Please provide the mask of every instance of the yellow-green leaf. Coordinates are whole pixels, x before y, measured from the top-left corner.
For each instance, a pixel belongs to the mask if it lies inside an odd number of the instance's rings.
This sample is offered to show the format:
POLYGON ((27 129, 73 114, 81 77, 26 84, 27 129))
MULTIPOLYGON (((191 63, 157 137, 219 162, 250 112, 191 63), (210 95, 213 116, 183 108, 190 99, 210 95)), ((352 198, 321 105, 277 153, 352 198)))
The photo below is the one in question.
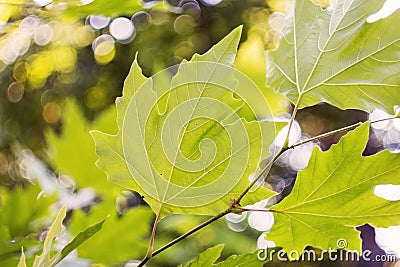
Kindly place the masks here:
POLYGON ((17 267, 27 267, 26 262, 26 258, 22 247, 21 252, 21 254, 20 259, 18 263, 17 267))
MULTIPOLYGON (((270 208, 276 211, 275 215, 275 224, 266 238, 275 242, 278 246, 282 246, 287 251, 296 250, 299 256, 304 248, 309 245, 323 249, 347 248, 346 249, 361 251, 361 243, 360 234, 354 227, 367 223, 379 227, 386 227, 399 224, 400 218, 400 201, 389 201, 376 196, 373 192, 375 186, 382 184, 399 184, 400 166, 400 154, 393 154, 386 150, 371 156, 363 157, 362 153, 368 140, 369 123, 365 123, 343 137, 338 144, 332 146, 330 150, 322 152, 316 147, 313 152, 308 167, 304 170, 299 172, 295 185, 291 194, 280 203, 270 208)), ((288 253, 293 256, 297 254, 288 253)))
MULTIPOLYGON (((233 63, 241 33, 241 26, 233 31, 204 55, 195 55, 191 61, 185 61, 179 66, 176 74, 168 84, 162 84, 162 73, 150 78, 145 78, 135 60, 124 85, 123 96, 117 99, 117 123, 120 131, 115 135, 109 135, 98 132, 92 132, 99 157, 97 165, 106 172, 110 180, 137 191, 143 195, 154 211, 158 212, 161 203, 163 205, 162 216, 172 213, 188 213, 214 215, 230 206, 230 200, 238 197, 249 184, 248 176, 257 171, 258 163, 269 155, 269 146, 275 136, 276 124, 263 118, 270 116, 268 103, 255 84, 244 75, 234 69, 233 63), (238 111, 245 107, 252 112, 240 117, 238 111)), ((248 196, 242 204, 252 203, 272 195, 271 191, 262 189, 248 196)), ((172 68, 163 72, 175 71, 172 68)))
POLYGON ((313 105, 320 102, 327 102, 342 109, 356 108, 370 112, 377 108, 392 112, 393 106, 397 104, 400 97, 400 55, 399 51, 400 39, 400 33, 397 26, 400 19, 399 10, 389 17, 373 23, 368 23, 367 18, 378 11, 386 0, 338 0, 330 7, 324 10, 309 0, 297 0, 293 2, 293 12, 289 12, 278 50, 268 52, 268 81, 271 86, 288 97, 294 103, 299 102, 299 108, 313 105))
POLYGON ((67 209, 64 205, 60 210, 53 222, 45 238, 42 252, 40 256, 36 256, 33 265, 33 267, 45 267, 54 266, 55 264, 61 256, 61 254, 57 254, 53 257, 55 258, 50 258, 50 254, 52 250, 53 243, 55 239, 62 230, 63 228, 62 223, 65 217, 66 217, 66 213, 67 209))

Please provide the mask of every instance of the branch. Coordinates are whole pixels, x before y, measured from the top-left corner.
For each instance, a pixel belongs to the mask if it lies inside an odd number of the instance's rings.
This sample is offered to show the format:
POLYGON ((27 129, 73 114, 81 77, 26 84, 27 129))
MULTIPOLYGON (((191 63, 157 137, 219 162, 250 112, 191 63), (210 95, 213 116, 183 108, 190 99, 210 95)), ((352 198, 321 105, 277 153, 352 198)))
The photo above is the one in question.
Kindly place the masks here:
MULTIPOLYGON (((357 122, 357 123, 341 128, 322 134, 297 143, 287 148, 289 149, 293 149, 298 146, 317 140, 325 138, 341 132, 348 131, 354 129, 362 124, 364 122, 357 122)), ((370 124, 372 124, 380 122, 395 119, 399 117, 389 117, 387 118, 381 119, 373 121, 370 121, 370 124)))
POLYGON ((301 94, 300 94, 294 107, 293 110, 290 121, 289 120, 288 129, 287 135, 283 146, 284 151, 285 150, 287 150, 289 143, 289 138, 291 129, 299 108, 300 103, 303 95, 301 94))
POLYGON ((233 207, 231 207, 226 210, 213 217, 208 220, 197 226, 191 230, 173 240, 160 248, 151 253, 151 255, 147 255, 145 259, 137 265, 137 267, 141 267, 153 257, 172 246, 189 236, 203 228, 217 220, 232 212, 233 207))
POLYGON ((302 94, 300 94, 294 107, 292 115, 288 125, 288 132, 283 145, 281 149, 267 164, 258 174, 248 187, 244 190, 237 200, 236 200, 239 205, 241 200, 245 196, 260 179, 262 177, 265 175, 268 175, 270 167, 271 167, 280 156, 281 155, 287 150, 288 150, 289 137, 291 129, 292 126, 296 116, 300 102, 301 102, 302 94))
POLYGON ((288 149, 293 149, 298 146, 311 142, 317 140, 327 137, 331 136, 340 132, 342 132, 354 129, 355 128, 362 124, 362 122, 358 122, 356 123, 351 125, 338 129, 322 134, 308 139, 297 143, 292 145, 293 146, 288 147, 288 149))
POLYGON ((236 200, 236 204, 240 204, 240 202, 243 198, 252 188, 260 179, 268 171, 267 175, 269 172, 269 170, 272 165, 287 149, 288 148, 283 148, 265 165, 267 166, 263 167, 255 178, 250 184, 242 193, 236 200))
POLYGON ((243 207, 245 208, 237 208, 236 211, 241 212, 249 211, 258 212, 268 212, 277 213, 281 213, 283 212, 271 209, 265 209, 259 208, 261 209, 253 208, 247 208, 243 207))

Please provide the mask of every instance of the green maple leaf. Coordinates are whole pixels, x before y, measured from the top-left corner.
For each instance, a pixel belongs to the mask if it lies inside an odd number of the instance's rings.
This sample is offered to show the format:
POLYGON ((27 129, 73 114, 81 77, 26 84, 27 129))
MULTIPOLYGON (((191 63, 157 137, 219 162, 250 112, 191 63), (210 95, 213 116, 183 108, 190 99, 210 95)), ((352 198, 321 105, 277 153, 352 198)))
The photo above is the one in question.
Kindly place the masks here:
MULTIPOLYGON (((151 78, 144 77, 136 61, 132 65, 131 70, 124 84, 123 96, 117 99, 117 122, 119 129, 118 135, 110 135, 99 132, 92 132, 99 157, 97 165, 106 172, 109 180, 141 193, 155 212, 161 211, 161 216, 173 213, 185 213, 213 215, 227 208, 231 199, 237 198, 249 184, 248 176, 257 170, 258 163, 270 154, 268 149, 274 138, 276 124, 266 120, 257 120, 270 114, 267 103, 261 93, 257 95, 252 88, 258 88, 232 67, 241 33, 240 26, 203 55, 195 55, 190 62, 184 61, 178 68, 177 74, 170 79, 165 79, 171 70, 166 70, 151 78), (250 98, 244 101, 239 97, 250 98)), ((268 190, 263 188, 250 194, 242 204, 253 203, 274 194, 268 190)))
POLYGON ((114 106, 103 112, 92 122, 88 121, 84 116, 78 104, 71 100, 67 100, 65 106, 62 119, 63 123, 61 135, 57 135, 54 131, 48 130, 45 135, 48 148, 49 161, 57 171, 70 176, 74 178, 79 188, 90 187, 95 189, 102 197, 106 196, 115 197, 121 192, 120 187, 109 183, 103 172, 94 165, 97 159, 95 151, 95 144, 89 133, 90 130, 94 129, 109 132, 113 132, 117 130, 115 120, 116 112, 114 106))
MULTIPOLYGON (((314 150, 308 166, 305 170, 299 172, 295 185, 291 194, 280 203, 270 208, 276 211, 275 215, 275 224, 266 238, 274 241, 288 251, 295 250, 300 254, 306 246, 310 245, 324 249, 333 248, 343 248, 343 244, 347 243, 346 249, 361 251, 361 240, 358 232, 354 227, 367 223, 379 227, 387 227, 393 225, 397 225, 400 220, 400 201, 394 202, 380 198, 373 193, 374 186, 381 184, 397 184, 400 173, 400 154, 393 154, 386 150, 372 156, 363 157, 362 153, 368 140, 369 123, 364 123, 355 130, 350 132, 327 152, 321 152, 317 146, 314 150)), ((295 254, 289 253, 289 257, 295 258, 295 254)))
POLYGON ((150 230, 149 226, 154 216, 151 210, 147 207, 141 206, 129 209, 125 215, 118 217, 117 211, 112 211, 111 205, 98 204, 92 207, 89 216, 80 210, 75 211, 70 227, 72 233, 76 234, 98 221, 100 217, 103 218, 111 211, 109 218, 104 223, 103 228, 99 234, 95 235, 89 240, 78 247, 78 253, 80 257, 89 259, 94 263, 100 263, 110 265, 125 262, 130 259, 140 258, 147 250, 148 243, 146 240, 150 230))
POLYGON ((190 267, 202 267, 213 266, 222 267, 227 266, 225 267, 236 266, 234 267, 243 266, 263 266, 263 261, 259 260, 257 256, 257 252, 244 254, 240 255, 233 255, 228 258, 224 261, 215 263, 221 255, 222 251, 224 247, 223 243, 215 246, 208 249, 200 254, 197 258, 190 262, 179 266, 190 267))
POLYGON ((356 108, 370 112, 378 108, 391 112, 393 106, 397 104, 400 97, 400 55, 398 51, 400 43, 400 33, 397 26, 400 19, 400 12, 396 12, 387 18, 369 24, 366 19, 380 9, 385 0, 337 0, 330 8, 323 10, 309 0, 295 0, 294 5, 294 13, 288 15, 287 24, 283 31, 279 49, 268 53, 268 81, 271 86, 288 97, 294 103, 298 102, 300 108, 313 105, 322 102, 327 102, 342 109, 356 108))

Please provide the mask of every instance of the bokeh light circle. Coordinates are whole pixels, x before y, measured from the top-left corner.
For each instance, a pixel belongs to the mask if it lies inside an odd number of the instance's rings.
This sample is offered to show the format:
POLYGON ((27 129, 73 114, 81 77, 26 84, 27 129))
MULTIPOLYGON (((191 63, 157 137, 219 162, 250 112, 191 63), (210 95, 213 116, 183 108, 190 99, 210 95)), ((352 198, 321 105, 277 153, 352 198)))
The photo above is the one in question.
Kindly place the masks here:
POLYGON ((95 56, 96 61, 101 64, 106 64, 108 63, 114 58, 115 54, 115 42, 112 36, 108 34, 103 34, 95 39, 92 44, 92 48, 95 56))
POLYGON ((223 1, 221 0, 201 0, 201 2, 205 5, 210 6, 214 6, 219 4, 223 1))
POLYGON ((100 15, 90 15, 87 20, 87 24, 88 24, 94 29, 99 30, 104 28, 107 27, 111 20, 111 18, 109 17, 104 16, 100 15))
POLYGON ((49 102, 44 106, 42 116, 43 114, 43 118, 47 124, 54 124, 58 122, 60 120, 62 113, 61 107, 56 103, 54 102, 49 102))
MULTIPOLYGON (((382 110, 374 110, 369 116, 369 120, 373 122, 374 121, 385 119, 390 117, 391 116, 384 111, 382 110)), ((386 120, 387 121, 383 121, 370 124, 372 128, 377 129, 383 129, 387 127, 389 125, 390 121, 386 120)))
POLYGON ((40 46, 44 46, 48 44, 53 38, 54 34, 53 28, 48 24, 44 24, 44 25, 39 26, 35 32, 33 38, 35 43, 40 46))
POLYGON ((150 14, 144 11, 141 11, 134 14, 131 19, 132 22, 136 31, 143 31, 147 29, 151 26, 151 18, 150 14))
POLYGON ((248 220, 249 226, 256 230, 266 232, 270 231, 274 223, 274 217, 272 213, 270 212, 254 211, 249 215, 248 220))
POLYGON ((35 15, 31 15, 26 17, 20 22, 19 29, 22 30, 30 32, 32 34, 38 27, 40 23, 40 19, 36 16, 35 15))
POLYGON ((116 40, 126 40, 130 38, 133 34, 135 31, 135 29, 132 21, 124 17, 120 17, 115 19, 111 22, 111 23, 109 27, 110 33, 116 40))
POLYGON ((273 12, 269 17, 268 21, 271 28, 272 29, 276 31, 280 31, 284 28, 286 20, 286 16, 284 13, 278 12, 273 12))
POLYGON ((24 94, 24 86, 22 83, 16 82, 14 82, 10 84, 7 89, 7 98, 10 102, 15 103, 19 102, 22 98, 24 94))

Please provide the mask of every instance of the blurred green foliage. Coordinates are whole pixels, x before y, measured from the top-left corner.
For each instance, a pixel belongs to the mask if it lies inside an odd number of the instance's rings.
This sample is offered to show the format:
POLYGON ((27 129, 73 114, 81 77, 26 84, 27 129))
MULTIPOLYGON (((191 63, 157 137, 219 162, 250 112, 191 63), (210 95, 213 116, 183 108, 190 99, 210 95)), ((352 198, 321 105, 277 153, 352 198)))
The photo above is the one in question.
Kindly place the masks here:
POLYGON ((54 131, 49 129, 46 133, 46 138, 48 150, 48 160, 56 171, 73 177, 78 188, 91 187, 95 184, 96 192, 102 196, 115 196, 114 188, 118 188, 117 193, 121 188, 108 182, 106 176, 95 164, 97 160, 94 142, 89 133, 90 130, 99 130, 116 132, 117 128, 115 120, 116 114, 114 106, 102 113, 91 122, 87 121, 76 102, 71 100, 66 102, 64 109, 62 131, 58 136, 54 131))
MULTIPOLYGON (((100 14, 104 16, 108 16, 115 17, 119 15, 130 15, 136 12, 144 9, 144 5, 143 1, 139 0, 126 1, 122 0, 106 1, 108 0, 98 0, 94 1, 85 1, 89 4, 81 5, 77 0, 78 4, 70 4, 69 6, 62 14, 68 17, 77 18, 84 18, 92 14, 100 14)), ((161 8, 164 6, 163 2, 159 2, 155 5, 149 5, 157 8, 161 8)), ((167 8, 165 5, 165 9, 167 8)))
POLYGON ((16 255, 21 251, 21 247, 33 247, 40 244, 41 234, 51 220, 50 215, 50 207, 56 200, 55 196, 38 195, 42 191, 38 185, 25 187, 17 186, 13 189, 7 190, 4 188, 0 188, 0 265, 5 266, 15 266, 17 261, 16 255))
MULTIPOLYGON (((246 30, 243 38, 249 37, 243 49, 245 56, 238 64, 244 66, 251 62, 251 68, 244 67, 253 79, 256 75, 260 85, 264 87, 265 72, 262 54, 265 46, 274 42, 268 37, 271 31, 268 22, 269 9, 266 1, 258 0, 225 0, 216 6, 205 6, 203 2, 185 1, 179 6, 179 1, 167 1, 163 4, 144 5, 154 8, 147 9, 137 25, 136 37, 128 44, 115 42, 110 53, 100 57, 101 64, 97 61, 98 57, 91 46, 97 37, 110 33, 109 25, 101 29, 95 29, 90 26, 90 17, 86 18, 92 5, 102 6, 105 1, 98 0, 88 5, 76 6, 76 2, 71 2, 66 10, 62 10, 62 2, 58 1, 43 7, 38 7, 32 2, 21 0, 12 4, 0 4, 1 10, 9 10, 10 16, 4 16, 0 41, 0 49, 2 53, 0 60, 0 126, 0 150, 7 149, 9 144, 18 141, 32 149, 42 157, 44 144, 43 129, 50 126, 58 131, 61 123, 60 119, 64 108, 64 98, 73 96, 83 109, 86 116, 91 119, 99 112, 108 107, 121 92, 123 80, 127 74, 136 52, 138 52, 138 60, 147 76, 164 67, 179 63, 184 58, 189 59, 195 52, 202 53, 219 40, 237 25, 244 24, 246 30), (71 18, 68 13, 74 13, 75 17, 71 18), (80 13, 76 10, 86 10, 80 13)), ((138 5, 139 1, 133 1, 128 5, 137 5, 130 8, 113 2, 114 8, 104 9, 104 15, 123 13, 130 16, 137 14, 143 7, 138 5)), ((92 13, 99 13, 96 9, 92 13)))
POLYGON ((149 208, 145 207, 138 207, 128 210, 121 218, 113 206, 107 208, 105 204, 95 205, 91 211, 87 214, 80 210, 75 212, 70 227, 71 232, 75 235, 83 229, 94 223, 105 216, 110 212, 110 216, 105 222, 103 228, 99 234, 92 237, 92 238, 78 247, 78 256, 86 258, 95 263, 100 263, 110 265, 117 263, 123 263, 133 259, 141 259, 146 254, 148 243, 147 239, 150 231, 150 224, 153 214, 149 208))
POLYGON ((68 175, 74 178, 77 188, 93 188, 100 201, 87 212, 80 210, 75 211, 70 222, 70 228, 73 236, 83 229, 109 215, 111 216, 104 224, 101 235, 96 236, 79 247, 78 252, 79 256, 89 259, 97 263, 111 264, 116 263, 121 263, 133 258, 138 258, 146 253, 147 245, 145 241, 150 229, 150 224, 153 214, 148 207, 140 207, 124 211, 125 205, 123 195, 123 188, 107 181, 106 175, 96 167, 95 163, 97 159, 95 152, 94 142, 89 133, 90 130, 116 131, 115 119, 116 115, 114 106, 102 113, 91 123, 85 119, 79 107, 74 101, 67 101, 63 118, 62 135, 58 136, 50 130, 46 135, 49 149, 49 160, 57 171, 68 175), (114 205, 120 205, 117 210, 114 205))

